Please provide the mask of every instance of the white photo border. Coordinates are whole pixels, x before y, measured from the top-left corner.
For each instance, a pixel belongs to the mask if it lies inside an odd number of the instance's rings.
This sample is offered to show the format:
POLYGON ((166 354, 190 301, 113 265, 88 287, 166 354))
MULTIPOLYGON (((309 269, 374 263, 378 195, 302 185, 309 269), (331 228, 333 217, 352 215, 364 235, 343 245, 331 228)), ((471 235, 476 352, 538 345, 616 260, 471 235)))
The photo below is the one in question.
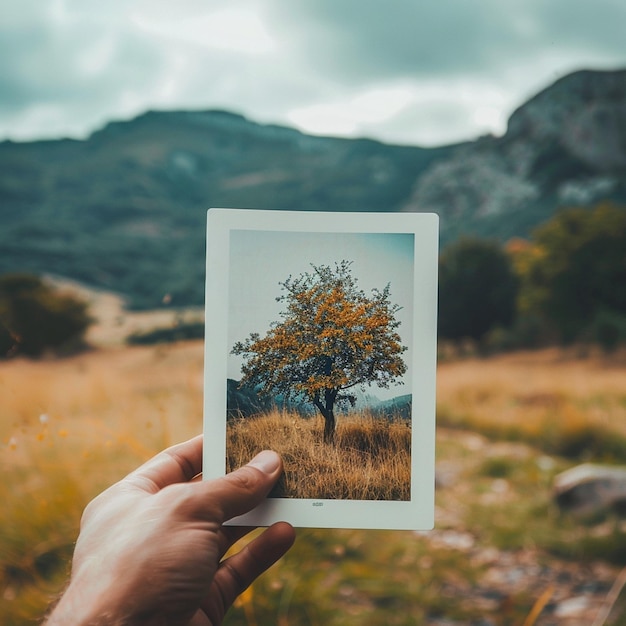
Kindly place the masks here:
POLYGON ((286 521, 297 527, 330 528, 428 530, 434 527, 436 366, 437 344, 437 298, 439 230, 438 215, 430 213, 350 213, 211 208, 207 217, 206 289, 205 296, 204 428, 203 479, 213 479, 224 475, 226 471, 227 378, 230 241, 230 230, 246 230, 300 232, 414 234, 414 262, 412 384, 411 496, 409 501, 269 498, 251 512, 229 521, 228 525, 267 526, 277 521, 286 521))

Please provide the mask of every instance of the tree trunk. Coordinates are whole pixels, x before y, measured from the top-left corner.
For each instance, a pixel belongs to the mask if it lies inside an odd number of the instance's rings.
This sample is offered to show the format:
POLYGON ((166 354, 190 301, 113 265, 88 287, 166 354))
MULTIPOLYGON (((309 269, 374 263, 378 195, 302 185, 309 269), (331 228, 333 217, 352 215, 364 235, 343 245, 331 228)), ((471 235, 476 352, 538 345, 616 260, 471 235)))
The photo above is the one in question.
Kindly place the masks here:
POLYGON ((335 417, 332 409, 323 414, 325 420, 324 433, 324 442, 330 444, 334 443, 335 437, 335 417))
POLYGON ((318 409, 324 418, 325 422, 324 431, 324 442, 330 444, 334 443, 335 437, 335 430, 336 422, 334 412, 334 405, 338 391, 338 389, 331 388, 324 390, 324 401, 322 402, 318 394, 312 399, 313 403, 318 409))

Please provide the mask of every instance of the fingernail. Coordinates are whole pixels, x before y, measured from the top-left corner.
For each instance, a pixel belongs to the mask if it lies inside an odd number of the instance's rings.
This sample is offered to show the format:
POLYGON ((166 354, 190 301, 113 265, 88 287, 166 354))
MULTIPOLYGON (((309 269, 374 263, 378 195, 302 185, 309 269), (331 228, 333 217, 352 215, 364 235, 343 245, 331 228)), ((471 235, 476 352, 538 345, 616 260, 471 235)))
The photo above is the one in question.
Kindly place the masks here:
POLYGON ((249 463, 249 465, 253 466, 268 474, 274 473, 280 467, 280 458, 277 453, 269 450, 265 450, 256 455, 249 463))

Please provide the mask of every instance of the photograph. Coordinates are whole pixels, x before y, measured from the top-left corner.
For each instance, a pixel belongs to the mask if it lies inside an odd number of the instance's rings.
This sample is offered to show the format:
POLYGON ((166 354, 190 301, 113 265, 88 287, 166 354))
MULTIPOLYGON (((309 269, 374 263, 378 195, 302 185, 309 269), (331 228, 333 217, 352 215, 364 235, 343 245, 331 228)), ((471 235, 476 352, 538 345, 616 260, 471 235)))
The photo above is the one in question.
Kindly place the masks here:
POLYGON ((205 455, 203 475, 208 479, 232 472, 264 449, 279 452, 285 469, 265 502, 240 523, 286 519, 295 525, 318 527, 431 528, 434 505, 434 457, 438 219, 432 214, 389 215, 232 209, 208 210, 205 358, 205 455))
POLYGON ((283 479, 273 494, 278 497, 371 500, 409 500, 411 479, 411 386, 409 373, 413 292, 414 236, 408 233, 327 233, 232 230, 230 236, 228 393, 227 398, 227 470, 233 470, 260 451, 270 446, 280 452, 286 465, 283 479))

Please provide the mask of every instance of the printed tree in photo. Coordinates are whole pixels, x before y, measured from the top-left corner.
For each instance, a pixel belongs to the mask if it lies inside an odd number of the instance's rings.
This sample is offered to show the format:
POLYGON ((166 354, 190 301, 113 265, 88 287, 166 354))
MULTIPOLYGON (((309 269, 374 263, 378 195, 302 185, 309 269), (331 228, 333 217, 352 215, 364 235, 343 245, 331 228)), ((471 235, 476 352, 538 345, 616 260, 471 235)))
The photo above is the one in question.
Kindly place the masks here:
POLYGON ((350 390, 372 384, 385 388, 406 372, 406 366, 401 356, 406 349, 396 331, 400 324, 394 316, 402 308, 390 301, 390 284, 381 290, 373 289, 370 296, 357 287, 357 280, 351 275, 351 262, 345 260, 332 266, 312 266, 313 270, 279 283, 284 293, 275 300, 285 303, 286 309, 281 312, 282 321, 273 322, 265 337, 253 332, 246 341, 235 343, 231 353, 244 356, 241 385, 249 385, 259 388, 261 394, 281 394, 287 399, 304 398, 318 409, 325 420, 324 441, 330 443, 334 441, 336 407, 356 404, 356 397, 350 390))

